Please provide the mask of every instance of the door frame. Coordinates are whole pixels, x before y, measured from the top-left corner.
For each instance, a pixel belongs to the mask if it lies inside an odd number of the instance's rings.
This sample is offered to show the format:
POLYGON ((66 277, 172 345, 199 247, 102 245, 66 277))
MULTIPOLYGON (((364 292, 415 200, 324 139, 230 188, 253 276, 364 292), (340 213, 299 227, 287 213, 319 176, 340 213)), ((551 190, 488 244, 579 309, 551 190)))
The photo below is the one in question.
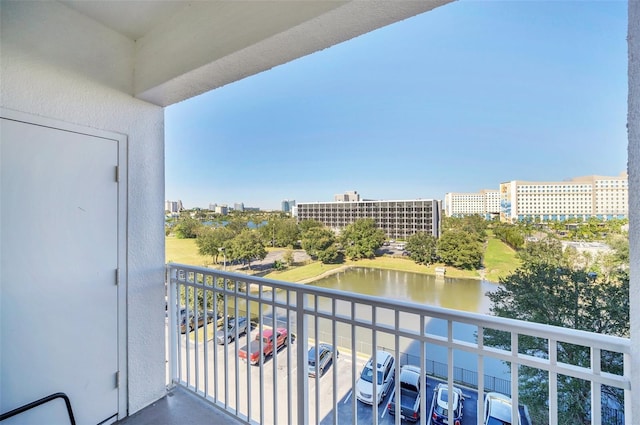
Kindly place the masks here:
POLYGON ((126 134, 92 128, 23 112, 0 107, 0 118, 11 120, 28 124, 81 134, 111 140, 117 142, 118 156, 117 187, 117 261, 118 267, 117 278, 117 346, 118 368, 118 397, 117 407, 118 415, 117 419, 123 419, 128 413, 127 324, 127 293, 128 283, 127 260, 128 210, 127 206, 128 194, 128 138, 126 134))

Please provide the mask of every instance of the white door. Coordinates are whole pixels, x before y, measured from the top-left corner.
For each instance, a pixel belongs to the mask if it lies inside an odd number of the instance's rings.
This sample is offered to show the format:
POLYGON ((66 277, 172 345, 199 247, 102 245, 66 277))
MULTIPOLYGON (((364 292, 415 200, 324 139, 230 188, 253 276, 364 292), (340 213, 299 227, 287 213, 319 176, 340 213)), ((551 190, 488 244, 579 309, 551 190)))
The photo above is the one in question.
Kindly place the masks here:
MULTIPOLYGON (((1 186, 0 225, 0 285, 0 347, 1 352, 0 409, 2 413, 50 394, 60 392, 68 394, 78 424, 94 424, 114 421, 118 412, 118 390, 116 386, 116 373, 118 369, 118 294, 115 278, 118 261, 118 185, 115 178, 118 161, 118 141, 105 138, 1 118, 0 123, 0 182, 1 186)), ((63 401, 58 400, 2 423, 69 424, 63 401)))

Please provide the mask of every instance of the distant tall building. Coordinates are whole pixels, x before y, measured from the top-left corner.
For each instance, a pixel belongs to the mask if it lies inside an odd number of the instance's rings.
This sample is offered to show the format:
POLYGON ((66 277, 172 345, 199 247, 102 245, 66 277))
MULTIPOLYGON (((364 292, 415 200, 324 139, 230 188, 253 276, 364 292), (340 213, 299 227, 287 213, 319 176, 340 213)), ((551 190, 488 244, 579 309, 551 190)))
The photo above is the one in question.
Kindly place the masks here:
POLYGON ((234 209, 235 211, 244 212, 245 209, 244 204, 245 203, 234 203, 234 209))
POLYGON ((470 215, 479 215, 487 219, 498 216, 500 211, 500 194, 499 190, 484 189, 477 193, 445 193, 445 215, 449 217, 462 217, 470 215))
POLYGON ((294 200, 283 200, 281 204, 281 211, 289 213, 291 213, 296 205, 296 201, 294 200))
POLYGON ((425 232, 436 237, 440 237, 441 211, 441 200, 412 200, 384 201, 364 200, 362 201, 347 201, 300 203, 296 205, 298 223, 304 220, 316 220, 335 231, 338 232, 348 225, 359 219, 374 219, 377 228, 382 229, 388 238, 405 239, 418 232, 425 232))
POLYGON ((181 200, 176 201, 172 201, 166 200, 165 203, 165 211, 169 211, 169 213, 178 213, 182 210, 184 209, 181 200))
POLYGON ((356 202, 361 200, 360 195, 356 192, 358 191, 349 191, 342 194, 336 194, 333 199, 337 202, 356 202))
POLYGON ((229 214, 228 213, 228 206, 226 205, 216 205, 213 211, 218 214, 225 215, 229 214))
POLYGON ((551 182, 510 181, 500 184, 500 221, 510 222, 528 219, 546 221, 550 220, 585 219, 592 217, 603 219, 624 218, 628 217, 628 176, 625 172, 617 177, 590 175, 592 176, 577 177, 567 181, 551 182))

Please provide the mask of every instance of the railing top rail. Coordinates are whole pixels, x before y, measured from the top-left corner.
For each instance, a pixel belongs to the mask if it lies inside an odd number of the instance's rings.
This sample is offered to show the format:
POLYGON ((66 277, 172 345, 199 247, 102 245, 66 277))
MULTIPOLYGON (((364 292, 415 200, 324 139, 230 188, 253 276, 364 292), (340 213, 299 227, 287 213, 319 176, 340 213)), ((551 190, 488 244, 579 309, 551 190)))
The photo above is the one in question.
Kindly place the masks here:
MULTIPOLYGON (((420 315, 493 329, 501 330, 579 345, 594 346, 610 351, 628 354, 631 350, 630 340, 625 338, 543 324, 476 313, 468 312, 421 304, 409 301, 389 299, 337 290, 280 281, 231 272, 175 263, 168 263, 166 268, 221 277, 261 286, 266 286, 287 291, 303 292, 304 294, 337 299, 349 302, 364 304, 391 310, 420 315)), ((177 279, 182 284, 199 287, 203 284, 189 282, 185 280, 177 279)), ((176 279, 172 274, 167 273, 172 281, 176 279)))

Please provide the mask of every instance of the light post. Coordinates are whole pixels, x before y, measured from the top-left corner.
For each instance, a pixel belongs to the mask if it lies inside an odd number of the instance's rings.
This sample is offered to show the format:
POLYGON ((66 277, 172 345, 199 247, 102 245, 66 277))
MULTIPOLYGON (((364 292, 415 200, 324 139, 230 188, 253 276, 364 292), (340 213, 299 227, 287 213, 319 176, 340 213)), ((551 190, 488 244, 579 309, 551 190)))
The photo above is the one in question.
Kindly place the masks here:
POLYGON ((218 251, 222 253, 223 255, 223 262, 224 260, 223 266, 223 270, 226 271, 226 254, 225 249, 224 247, 220 247, 219 249, 218 247, 218 251))

